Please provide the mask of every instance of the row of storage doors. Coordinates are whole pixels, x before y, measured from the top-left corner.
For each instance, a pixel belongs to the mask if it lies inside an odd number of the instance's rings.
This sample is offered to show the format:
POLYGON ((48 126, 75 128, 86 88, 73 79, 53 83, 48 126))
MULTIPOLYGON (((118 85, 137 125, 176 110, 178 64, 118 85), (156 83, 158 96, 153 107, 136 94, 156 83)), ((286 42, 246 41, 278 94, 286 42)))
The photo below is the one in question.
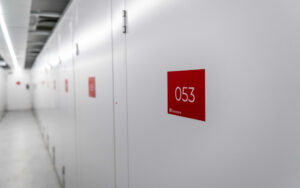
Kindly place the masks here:
POLYGON ((299 112, 299 99, 298 52, 299 40, 295 40, 300 30, 300 25, 296 25, 300 2, 281 0, 275 1, 263 0, 245 1, 199 0, 74 0, 71 4, 38 58, 32 71, 34 109, 46 142, 62 184, 68 188, 195 188, 204 187, 211 188, 294 187, 299 185, 300 165, 299 159, 300 153, 296 143, 300 141, 298 126, 294 126, 299 112), (167 72, 172 71, 206 69, 206 122, 168 114, 167 72), (124 26, 128 26, 125 34, 124 26))

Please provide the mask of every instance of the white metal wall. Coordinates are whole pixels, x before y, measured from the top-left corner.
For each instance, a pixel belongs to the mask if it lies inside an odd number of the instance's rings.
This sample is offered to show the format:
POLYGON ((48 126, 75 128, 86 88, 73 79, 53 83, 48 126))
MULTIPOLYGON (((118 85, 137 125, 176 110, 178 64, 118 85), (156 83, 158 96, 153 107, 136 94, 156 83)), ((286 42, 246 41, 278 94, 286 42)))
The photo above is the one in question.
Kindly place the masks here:
POLYGON ((6 93, 7 99, 7 109, 10 110, 27 110, 32 108, 32 102, 30 86, 30 71, 26 70, 17 70, 12 72, 12 73, 7 75, 7 80, 6 84, 7 84, 6 89, 7 95, 6 93), (29 88, 27 89, 26 85, 27 86, 28 84, 29 88), (16 83, 19 82, 19 84, 16 83))
POLYGON ((66 187, 79 188, 109 187, 126 188, 202 188, 253 188, 297 188, 300 183, 300 151, 298 147, 300 129, 297 125, 300 111, 300 78, 298 73, 300 56, 299 19, 300 2, 289 0, 256 0, 252 1, 192 0, 76 0, 71 5, 41 54, 38 58, 32 74, 34 86, 34 108, 50 150, 55 159, 55 165, 61 180, 66 182, 66 187), (203 122, 167 114, 167 71, 202 69, 206 69, 206 107, 207 121, 203 122), (96 98, 89 96, 89 77, 96 77, 96 98), (123 9, 128 10, 128 34, 123 34, 123 9), (66 166, 66 176, 61 173, 62 166, 66 166), (66 79, 69 85, 68 92, 64 88, 66 79))
POLYGON ((75 59, 76 91, 77 113, 78 143, 78 154, 80 187, 85 187, 96 188, 100 187, 111 188, 115 187, 115 179, 114 175, 115 171, 114 163, 115 159, 114 154, 114 134, 113 113, 112 56, 111 31, 111 2, 108 0, 97 1, 99 0, 90 0, 86 1, 78 1, 77 6, 77 14, 75 28, 75 36, 74 40, 78 48, 78 54, 75 59), (96 87, 96 98, 89 97, 88 86, 90 77, 95 77, 96 87))
POLYGON ((164 188, 168 187, 177 188, 187 187, 192 188, 207 187, 211 188, 292 187, 299 187, 300 165, 300 151, 298 147, 300 129, 297 125, 300 111, 299 101, 299 55, 300 43, 298 34, 300 30, 297 13, 300 9, 300 2, 280 0, 276 1, 267 0, 241 1, 230 0, 200 1, 189 0, 185 1, 163 0, 151 1, 127 0, 130 27, 127 40, 128 100, 130 175, 130 188, 164 188), (167 114, 167 71, 201 69, 206 68, 207 119, 206 123, 167 114))
POLYGON ((6 107, 6 72, 2 69, 0 67, 0 121, 2 117, 6 107))

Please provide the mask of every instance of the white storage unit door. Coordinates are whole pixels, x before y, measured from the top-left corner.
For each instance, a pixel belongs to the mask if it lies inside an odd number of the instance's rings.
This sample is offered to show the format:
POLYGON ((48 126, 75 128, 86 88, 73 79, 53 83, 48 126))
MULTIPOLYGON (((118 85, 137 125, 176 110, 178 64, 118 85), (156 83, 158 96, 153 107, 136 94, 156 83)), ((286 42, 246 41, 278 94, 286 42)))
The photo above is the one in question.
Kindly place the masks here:
POLYGON ((115 176, 114 171, 115 167, 114 144, 113 104, 112 63, 111 26, 111 0, 105 0, 99 1, 97 0, 77 1, 77 13, 75 27, 75 35, 74 42, 77 44, 79 53, 76 57, 75 64, 76 86, 77 122, 78 126, 78 147, 79 169, 79 175, 80 187, 98 188, 100 187, 111 188, 115 188, 115 176), (95 97, 89 95, 89 78, 95 79, 95 97))
POLYGON ((58 157, 58 161, 62 161, 57 166, 58 172, 61 177, 62 181, 66 188, 75 188, 78 184, 77 179, 76 150, 76 125, 75 92, 75 88, 74 59, 73 36, 74 32, 73 23, 73 18, 75 14, 75 10, 72 5, 66 14, 65 13, 64 20, 59 24, 58 38, 59 56, 57 57, 61 62, 59 76, 57 79, 60 84, 59 93, 60 98, 59 99, 60 106, 59 110, 60 122, 56 122, 60 127, 57 128, 58 132, 55 134, 58 134, 61 140, 57 153, 58 157), (65 177, 63 171, 63 167, 65 167, 65 177))
POLYGON ((295 187, 299 186, 300 165, 299 160, 300 152, 298 148, 300 127, 296 125, 299 115, 299 30, 299 1, 281 0, 276 1, 266 0, 243 1, 229 0, 127 0, 128 20, 127 49, 129 156, 130 188, 254 188, 270 188, 295 187), (167 71, 202 69, 206 69, 206 122, 171 115, 167 113, 167 71))
MULTIPOLYGON (((57 84, 57 90, 53 92, 53 84, 52 82, 53 78, 57 79, 60 74, 60 70, 47 68, 42 74, 45 74, 44 78, 42 82, 46 82, 40 86, 44 92, 43 95, 47 100, 45 102, 45 106, 41 109, 42 113, 42 120, 46 126, 46 140, 49 139, 49 150, 53 161, 54 161, 56 169, 61 166, 63 162, 62 159, 63 155, 62 150, 62 137, 61 130, 62 124, 60 123, 62 118, 61 109, 62 108, 60 90, 57 84)), ((48 41, 47 48, 46 58, 43 60, 45 64, 49 64, 49 66, 58 61, 59 52, 58 41, 58 36, 55 32, 48 41)))

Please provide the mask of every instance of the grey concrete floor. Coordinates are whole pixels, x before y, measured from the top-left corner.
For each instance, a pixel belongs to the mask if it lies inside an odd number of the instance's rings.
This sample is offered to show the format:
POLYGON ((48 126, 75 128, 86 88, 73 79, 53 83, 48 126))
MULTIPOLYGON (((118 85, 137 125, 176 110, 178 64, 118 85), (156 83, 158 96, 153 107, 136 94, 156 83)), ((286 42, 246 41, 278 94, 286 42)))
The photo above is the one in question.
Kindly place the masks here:
POLYGON ((13 112, 7 112, 4 117, 0 122, 0 188, 60 188, 57 180, 47 152, 43 142, 35 120, 31 111, 17 111, 13 112))

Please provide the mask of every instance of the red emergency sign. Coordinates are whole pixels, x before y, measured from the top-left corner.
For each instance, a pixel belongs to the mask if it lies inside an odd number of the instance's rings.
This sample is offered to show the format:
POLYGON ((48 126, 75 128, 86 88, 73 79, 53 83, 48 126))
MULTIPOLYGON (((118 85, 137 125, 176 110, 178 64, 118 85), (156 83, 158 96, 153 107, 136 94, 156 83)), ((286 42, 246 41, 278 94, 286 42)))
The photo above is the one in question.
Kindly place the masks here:
POLYGON ((170 114, 185 117, 199 120, 206 121, 205 100, 205 69, 200 69, 196 70, 174 71, 168 72, 168 114, 170 114))
POLYGON ((18 81, 17 80, 16 85, 21 85, 21 83, 22 82, 18 81))
POLYGON ((96 98, 96 88, 95 81, 95 77, 89 77, 88 81, 89 83, 89 97, 96 98))
POLYGON ((67 94, 69 90, 69 86, 68 79, 65 79, 65 91, 67 94))

